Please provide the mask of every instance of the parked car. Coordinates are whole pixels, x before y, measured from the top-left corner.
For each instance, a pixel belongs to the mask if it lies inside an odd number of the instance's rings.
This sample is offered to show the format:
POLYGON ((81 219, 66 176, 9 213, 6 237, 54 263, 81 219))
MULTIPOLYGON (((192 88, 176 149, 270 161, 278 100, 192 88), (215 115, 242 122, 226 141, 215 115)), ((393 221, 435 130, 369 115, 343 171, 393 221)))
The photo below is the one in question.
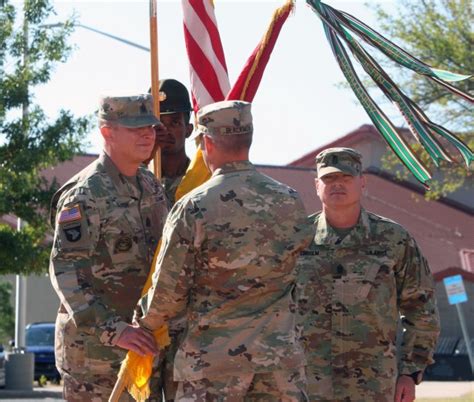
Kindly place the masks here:
POLYGON ((4 387, 5 385, 5 358, 4 349, 3 345, 0 344, 0 387, 4 387))
POLYGON ((53 382, 59 383, 60 379, 60 375, 55 366, 54 340, 55 334, 55 323, 42 322, 29 324, 26 328, 26 351, 34 353, 35 366, 34 369, 34 379, 39 381, 42 376, 53 382))

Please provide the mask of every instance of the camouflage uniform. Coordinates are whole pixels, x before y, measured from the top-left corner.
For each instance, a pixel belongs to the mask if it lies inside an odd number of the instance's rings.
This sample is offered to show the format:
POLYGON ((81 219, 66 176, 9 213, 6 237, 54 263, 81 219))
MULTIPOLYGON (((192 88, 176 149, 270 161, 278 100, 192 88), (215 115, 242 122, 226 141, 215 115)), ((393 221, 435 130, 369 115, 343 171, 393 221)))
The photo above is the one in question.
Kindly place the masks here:
POLYGON ((303 400, 302 389, 306 389, 305 371, 303 366, 292 370, 287 370, 259 373, 242 373, 237 376, 229 376, 217 377, 210 379, 204 378, 200 380, 179 382, 177 393, 179 400, 188 401, 221 401, 230 402, 253 401, 288 401, 303 400))
MULTIPOLYGON (((190 103, 188 90, 186 88, 182 83, 174 79, 167 78, 159 81, 160 105, 160 115, 169 115, 179 113, 183 113, 186 123, 189 119, 189 113, 193 110, 190 103)), ((190 159, 186 156, 186 163, 182 171, 178 172, 177 176, 171 177, 166 177, 164 173, 160 180, 162 184, 169 203, 170 209, 174 204, 176 191, 190 163, 190 159)), ((157 140, 156 148, 158 148, 158 138, 157 140)), ((149 91, 151 93, 151 87, 149 91)))
POLYGON ((306 352, 308 389, 310 400, 327 401, 393 401, 397 376, 424 370, 427 365, 433 363, 432 357, 439 331, 439 320, 434 294, 434 283, 427 263, 412 237, 399 225, 390 220, 362 210, 358 224, 343 237, 327 223, 323 212, 309 217, 315 233, 314 240, 298 259, 299 277, 298 285, 299 323, 304 327, 303 338, 306 352), (396 345, 397 325, 400 314, 404 316, 403 325, 405 330, 398 366, 396 345))
POLYGON ((175 197, 176 191, 182 179, 183 178, 190 163, 190 159, 187 158, 186 166, 183 172, 180 172, 180 174, 174 177, 168 177, 162 176, 161 181, 162 185, 165 191, 166 196, 168 200, 170 209, 176 202, 175 197))
POLYGON ((295 330, 295 305, 292 294, 295 284, 295 264, 298 253, 310 242, 310 233, 304 230, 304 206, 295 191, 257 172, 249 161, 227 163, 215 170, 210 180, 178 201, 169 215, 163 234, 163 245, 157 261, 158 266, 149 295, 148 312, 139 324, 152 330, 178 315, 187 314, 187 330, 174 359, 174 380, 180 382, 177 399, 190 397, 194 400, 221 400, 231 390, 237 389, 241 392, 260 383, 260 378, 276 372, 278 379, 272 380, 275 387, 281 385, 280 394, 290 394, 287 400, 304 400, 303 351, 297 341, 295 330))
POLYGON ((118 368, 127 351, 114 346, 123 329, 132 321, 133 312, 147 278, 156 246, 160 238, 167 213, 166 201, 162 187, 151 173, 142 167, 138 169, 136 177, 123 176, 106 153, 102 153, 99 158, 74 177, 55 194, 52 203, 52 220, 56 226, 50 266, 50 277, 61 302, 56 322, 56 339, 55 344, 56 364, 63 378, 65 398, 70 401, 97 400, 107 400, 117 378, 118 368))
MULTIPOLYGON (((188 91, 182 83, 174 79, 163 79, 159 81, 160 99, 160 114, 163 115, 182 113, 186 123, 189 119, 189 114, 192 110, 188 91)), ((179 341, 181 338, 186 326, 186 320, 182 318, 169 324, 169 334, 172 340, 171 345, 167 347, 165 351, 160 352, 159 360, 161 365, 161 377, 163 381, 163 390, 166 401, 173 401, 175 397, 178 383, 173 380, 173 362, 179 341)), ((191 161, 185 154, 184 149, 183 151, 186 162, 181 171, 177 172, 176 176, 172 177, 166 177, 167 171, 163 166, 163 175, 160 179, 168 201, 169 210, 174 205, 176 201, 175 197, 176 191, 184 176, 191 161)), ((164 158, 162 153, 162 164, 166 163, 164 158)))

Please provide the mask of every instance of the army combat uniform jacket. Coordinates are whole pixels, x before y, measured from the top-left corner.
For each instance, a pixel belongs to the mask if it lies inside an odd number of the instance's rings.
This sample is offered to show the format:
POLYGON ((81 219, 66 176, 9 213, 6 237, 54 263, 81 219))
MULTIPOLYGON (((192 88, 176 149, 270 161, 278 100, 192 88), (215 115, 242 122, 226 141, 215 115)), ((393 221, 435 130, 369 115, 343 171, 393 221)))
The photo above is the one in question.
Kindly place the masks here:
POLYGON ((434 283, 427 263, 412 237, 399 225, 387 219, 362 210, 358 224, 342 239, 328 223, 323 212, 309 217, 315 239, 298 260, 299 275, 298 295, 300 311, 299 323, 304 327, 303 340, 306 349, 308 390, 311 401, 393 401, 396 381, 399 375, 415 373, 433 362, 432 357, 439 332, 439 319, 434 294, 434 283), (400 315, 404 316, 403 323, 404 333, 398 365, 396 345, 397 325, 400 315))
POLYGON ((126 351, 113 346, 126 325, 132 321, 133 312, 149 272, 155 249, 160 238, 167 213, 166 201, 162 187, 151 173, 143 168, 139 168, 136 177, 126 177, 122 175, 108 156, 104 152, 99 158, 64 185, 53 198, 52 209, 56 227, 50 265, 50 274, 53 286, 59 296, 61 303, 56 323, 56 356, 57 366, 60 371, 72 375, 76 373, 109 374, 117 370, 126 351))
POLYGON ((168 200, 168 204, 170 208, 174 205, 176 201, 175 199, 176 191, 182 179, 186 173, 186 171, 190 163, 190 159, 187 158, 185 169, 176 176, 171 178, 163 176, 161 179, 161 182, 168 200))
POLYGON ((295 265, 297 254, 310 243, 311 233, 305 229, 304 208, 299 196, 294 190, 259 173, 250 162, 235 162, 226 164, 214 172, 210 180, 178 201, 171 212, 163 233, 163 241, 151 290, 148 295, 150 299, 147 315, 140 320, 140 324, 151 329, 161 326, 163 322, 181 314, 187 314, 187 330, 175 356, 174 381, 188 381, 249 373, 269 372, 304 366, 303 352, 298 342, 295 331, 295 301, 292 294, 296 278, 295 265))

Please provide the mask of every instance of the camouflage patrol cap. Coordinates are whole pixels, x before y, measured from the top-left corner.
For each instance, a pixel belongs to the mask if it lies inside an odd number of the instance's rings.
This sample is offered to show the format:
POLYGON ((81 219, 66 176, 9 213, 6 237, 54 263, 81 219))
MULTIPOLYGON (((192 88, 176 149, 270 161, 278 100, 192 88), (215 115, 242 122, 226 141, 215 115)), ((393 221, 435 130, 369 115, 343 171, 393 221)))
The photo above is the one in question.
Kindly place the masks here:
POLYGON ((174 79, 164 79, 159 81, 160 114, 169 114, 181 112, 191 112, 192 108, 189 98, 189 93, 185 86, 180 82, 174 79))
POLYGON ((123 96, 119 97, 105 96, 101 97, 99 104, 99 108, 98 115, 99 119, 126 127, 131 128, 137 128, 155 125, 160 123, 159 119, 154 115, 153 108, 153 99, 151 95, 147 94, 141 94, 143 95, 131 96, 123 96))
POLYGON ((339 172, 349 174, 353 176, 357 176, 361 174, 362 166, 361 159, 362 155, 353 149, 341 147, 335 147, 333 148, 329 148, 324 150, 317 155, 315 160, 317 172, 317 177, 320 178, 328 174, 339 172))
POLYGON ((252 134, 253 130, 251 108, 251 103, 243 101, 221 101, 204 107, 197 113, 197 123, 191 138, 195 138, 202 134, 210 136, 224 136, 233 135, 252 134))

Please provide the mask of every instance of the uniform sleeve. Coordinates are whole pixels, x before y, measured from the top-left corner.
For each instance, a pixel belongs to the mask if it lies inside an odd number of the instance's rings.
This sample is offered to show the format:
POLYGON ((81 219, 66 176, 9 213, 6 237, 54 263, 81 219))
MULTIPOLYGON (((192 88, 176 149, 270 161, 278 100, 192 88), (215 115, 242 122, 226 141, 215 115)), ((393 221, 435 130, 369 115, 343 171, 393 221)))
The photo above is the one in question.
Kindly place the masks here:
POLYGON ((153 283, 147 295, 142 299, 142 303, 147 300, 147 305, 142 307, 146 314, 138 321, 141 326, 151 330, 155 330, 174 318, 185 314, 190 291, 194 283, 194 277, 196 257, 195 236, 196 220, 191 212, 194 207, 178 202, 169 215, 163 233, 161 249, 157 259, 153 279, 153 283))
POLYGON ((409 374, 421 371, 434 362, 433 355, 440 330, 439 317, 435 296, 434 281, 430 269, 426 260, 423 256, 414 239, 407 235, 403 258, 400 264, 400 269, 397 273, 398 302, 404 331, 399 368, 399 374, 409 374))
POLYGON ((95 258, 96 250, 100 235, 100 217, 94 199, 82 191, 67 195, 60 200, 58 211, 55 222, 55 237, 50 262, 50 275, 53 286, 65 308, 77 327, 91 334, 96 334, 104 345, 112 346, 127 325, 120 316, 110 315, 110 310, 103 302, 99 294, 94 291, 93 280, 93 266, 98 263, 95 258))

